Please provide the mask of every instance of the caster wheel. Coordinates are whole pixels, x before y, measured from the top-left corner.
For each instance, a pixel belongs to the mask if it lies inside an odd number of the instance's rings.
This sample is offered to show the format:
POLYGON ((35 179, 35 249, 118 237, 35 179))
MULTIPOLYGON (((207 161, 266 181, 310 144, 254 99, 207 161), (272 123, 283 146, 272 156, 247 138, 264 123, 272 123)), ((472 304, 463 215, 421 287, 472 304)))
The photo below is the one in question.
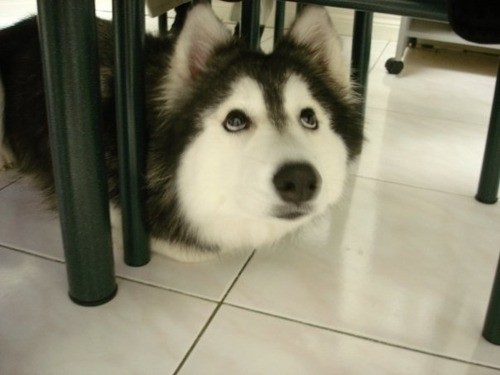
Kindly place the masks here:
POLYGON ((413 38, 409 38, 408 42, 408 46, 411 48, 415 48, 417 45, 417 38, 411 37, 413 38))
POLYGON ((385 66, 389 74, 398 74, 402 71, 404 67, 404 63, 401 61, 399 61, 394 58, 390 58, 386 61, 385 66))

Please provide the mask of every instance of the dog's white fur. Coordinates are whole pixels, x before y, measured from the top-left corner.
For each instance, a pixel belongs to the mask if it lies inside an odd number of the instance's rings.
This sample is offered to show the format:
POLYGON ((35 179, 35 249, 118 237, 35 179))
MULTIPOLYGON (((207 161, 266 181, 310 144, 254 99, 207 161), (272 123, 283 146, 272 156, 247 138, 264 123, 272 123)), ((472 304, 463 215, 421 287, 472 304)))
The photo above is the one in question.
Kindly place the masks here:
MULTIPOLYGON (((219 106, 201 114, 202 130, 184 152, 178 172, 177 187, 182 212, 194 228, 198 238, 203 242, 221 244, 221 252, 262 246, 273 242, 325 211, 341 195, 346 175, 347 151, 342 139, 329 128, 330 120, 320 104, 313 98, 307 85, 300 77, 294 75, 289 78, 282 93, 287 120, 286 126, 280 130, 273 126, 267 112, 262 90, 257 82, 245 76, 234 83, 230 96, 219 106), (279 167, 287 162, 308 162, 318 170, 322 180, 321 190, 312 203, 312 214, 293 220, 284 220, 273 217, 272 211, 282 203, 272 183, 273 177, 279 167), (228 134, 221 125, 228 112, 235 108, 244 111, 255 125, 249 130, 236 134, 228 134), (304 108, 313 108, 321 126, 313 132, 300 126, 300 111, 304 108)), ((204 69, 206 60, 217 45, 226 43, 230 36, 224 26, 209 10, 198 6, 195 17, 190 16, 179 39, 171 65, 171 71, 165 84, 164 96, 173 104, 181 91, 189 88, 189 82, 195 74, 204 69)), ((291 34, 299 42, 313 47, 315 52, 330 68, 333 77, 347 90, 350 86, 348 70, 341 61, 340 42, 324 9, 310 6, 292 28, 291 34)), ((201 260, 213 253, 204 254, 153 238, 151 247, 155 251, 183 261, 201 260)))
POLYGON ((310 49, 314 51, 314 55, 310 58, 320 59, 330 66, 330 70, 333 77, 347 88, 349 88, 351 84, 350 80, 349 67, 342 59, 342 46, 341 41, 338 35, 335 31, 330 19, 325 9, 321 7, 309 6, 304 8, 301 15, 295 22, 289 34, 298 42, 302 44, 308 45, 310 49))
POLYGON ((243 78, 235 84, 231 96, 219 107, 204 115, 203 130, 185 152, 179 169, 178 188, 181 210, 194 225, 201 241, 223 244, 223 248, 234 249, 264 245, 280 237, 307 221, 310 216, 290 221, 272 217, 272 211, 282 203, 272 183, 273 177, 279 167, 287 162, 308 162, 317 169, 323 181, 319 194, 312 203, 314 214, 322 213, 331 202, 337 200, 342 190, 347 160, 347 151, 341 139, 329 129, 329 119, 319 104, 312 98, 306 85, 299 77, 292 75, 284 89, 285 108, 289 123, 279 131, 268 117, 263 95, 257 83, 249 78, 243 78), (232 108, 240 108, 251 118, 254 127, 240 134, 228 134, 221 125, 226 115, 232 108), (313 132, 300 126, 300 110, 308 107, 314 109, 321 128, 313 132))
POLYGON ((175 52, 170 64, 170 70, 166 77, 161 94, 158 99, 161 104, 166 109, 172 109, 183 95, 188 95, 191 86, 190 84, 197 74, 205 69, 208 60, 216 47, 229 41, 232 37, 229 31, 215 15, 209 5, 198 4, 190 13, 186 20, 181 33, 178 38, 176 45, 175 52))

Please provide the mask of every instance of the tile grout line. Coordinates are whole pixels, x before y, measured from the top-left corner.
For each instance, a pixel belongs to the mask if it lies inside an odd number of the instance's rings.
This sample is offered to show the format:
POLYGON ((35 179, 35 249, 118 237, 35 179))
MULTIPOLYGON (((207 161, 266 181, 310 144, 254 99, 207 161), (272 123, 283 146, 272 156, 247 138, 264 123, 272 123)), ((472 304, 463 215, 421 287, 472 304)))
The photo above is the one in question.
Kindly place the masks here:
POLYGON ((214 303, 218 303, 218 300, 202 296, 191 293, 176 289, 145 281, 141 280, 135 279, 131 277, 123 275, 116 275, 116 278, 137 284, 165 291, 174 293, 180 295, 193 298, 204 301, 214 303))
POLYGON ((489 119, 485 122, 481 123, 477 122, 465 121, 457 119, 454 119, 443 117, 425 115, 409 112, 405 112, 400 110, 383 108, 375 106, 370 106, 368 100, 370 97, 367 92, 367 104, 366 108, 368 109, 397 114, 407 116, 420 118, 430 120, 436 120, 444 122, 455 123, 472 126, 485 128, 487 129, 489 119))
POLYGON ((13 180, 14 181, 9 182, 5 185, 1 187, 0 188, 0 192, 4 190, 10 186, 14 184, 20 180, 21 178, 22 177, 18 177, 13 180))
POLYGON ((401 182, 386 180, 374 177, 365 176, 354 173, 351 175, 356 178, 359 178, 372 181, 405 187, 418 190, 430 192, 444 194, 464 198, 474 198, 474 195, 463 194, 442 190, 413 185, 401 182))
POLYGON ((19 253, 41 259, 49 261, 60 264, 65 264, 65 261, 60 259, 59 258, 44 254, 24 249, 20 248, 14 247, 10 245, 0 243, 0 248, 3 248, 13 252, 19 253))
POLYGON ((230 303, 223 303, 227 306, 254 313, 302 325, 338 334, 371 342, 382 345, 405 350, 435 357, 465 364, 496 370, 500 370, 500 367, 495 367, 494 365, 490 365, 469 361, 463 359, 432 352, 426 351, 422 349, 414 348, 385 341, 338 329, 289 317, 284 316, 255 309, 230 303))
MULTIPOLYGON (((116 279, 124 280, 132 283, 165 291, 174 293, 180 295, 193 298, 204 301, 214 303, 220 303, 218 300, 173 288, 133 278, 125 275, 115 274, 116 279)), ((18 248, 8 245, 0 243, 0 247, 16 253, 20 253, 25 255, 59 264, 64 265, 66 264, 65 260, 59 258, 36 252, 20 248, 18 248)))
POLYGON ((241 269, 238 273, 228 289, 219 302, 205 324, 200 331, 198 335, 173 373, 173 375, 177 375, 189 358, 192 352, 197 345, 199 341, 204 334, 222 306, 225 300, 235 285, 255 254, 255 250, 254 250, 244 264, 241 269))
POLYGON ((386 41, 386 45, 384 47, 381 51, 379 55, 374 62, 371 68, 369 68, 369 74, 371 74, 374 70, 381 59, 384 53, 388 47, 390 43, 390 41, 386 41))

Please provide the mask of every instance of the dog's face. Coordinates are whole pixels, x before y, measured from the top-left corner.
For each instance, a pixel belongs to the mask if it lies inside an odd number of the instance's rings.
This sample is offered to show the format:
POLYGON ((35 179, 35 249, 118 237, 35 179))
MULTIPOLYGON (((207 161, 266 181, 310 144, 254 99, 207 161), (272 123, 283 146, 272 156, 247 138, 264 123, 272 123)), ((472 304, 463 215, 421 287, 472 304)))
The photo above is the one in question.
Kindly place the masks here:
POLYGON ((190 126, 194 127, 180 157, 175 178, 176 191, 182 215, 203 242, 229 248, 251 247, 275 241, 284 234, 323 212, 340 197, 344 184, 348 160, 359 151, 361 136, 359 119, 346 70, 339 62, 340 47, 325 12, 319 8, 307 8, 282 42, 270 56, 249 51, 231 42, 228 33, 207 8, 200 6, 193 10, 179 39, 166 86, 168 105, 185 111, 194 110, 190 126))

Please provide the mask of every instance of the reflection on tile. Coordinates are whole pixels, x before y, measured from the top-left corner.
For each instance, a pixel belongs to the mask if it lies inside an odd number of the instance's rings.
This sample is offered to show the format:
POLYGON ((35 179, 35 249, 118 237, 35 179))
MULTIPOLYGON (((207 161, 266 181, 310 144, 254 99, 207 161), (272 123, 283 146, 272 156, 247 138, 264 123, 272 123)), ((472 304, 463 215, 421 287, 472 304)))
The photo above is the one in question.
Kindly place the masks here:
POLYGON ((476 124, 488 124, 493 96, 497 66, 497 57, 472 53, 461 53, 454 51, 417 48, 409 50, 405 57, 405 69, 398 75, 391 75, 386 72, 384 65, 387 59, 394 56, 395 45, 391 43, 386 49, 369 77, 367 106, 371 107, 428 117, 451 120, 476 124))
POLYGON ((474 196, 477 188, 481 166, 487 130, 487 126, 438 119, 368 108, 365 126, 366 141, 358 165, 356 175, 415 186, 465 195, 470 197, 474 196))
POLYGON ((169 374, 175 370, 215 307, 213 303, 199 300, 158 289, 119 280, 119 292, 113 301, 103 306, 91 308, 80 307, 71 303, 66 294, 66 279, 63 265, 20 254, 0 248, 0 332, 0 373, 21 375, 40 374, 107 374, 169 374))
POLYGON ((234 375, 247 374, 329 374, 420 375, 424 374, 443 375, 496 375, 498 371, 422 354, 344 335, 292 322, 257 314, 236 308, 223 306, 181 370, 180 375, 217 374, 225 373, 234 375))
POLYGON ((498 255, 500 207, 483 205, 467 198, 415 189, 357 178, 350 194, 331 218, 312 226, 299 237, 284 242, 273 252, 257 252, 227 299, 229 303, 363 335, 444 355, 500 366, 499 350, 479 337, 498 255))

